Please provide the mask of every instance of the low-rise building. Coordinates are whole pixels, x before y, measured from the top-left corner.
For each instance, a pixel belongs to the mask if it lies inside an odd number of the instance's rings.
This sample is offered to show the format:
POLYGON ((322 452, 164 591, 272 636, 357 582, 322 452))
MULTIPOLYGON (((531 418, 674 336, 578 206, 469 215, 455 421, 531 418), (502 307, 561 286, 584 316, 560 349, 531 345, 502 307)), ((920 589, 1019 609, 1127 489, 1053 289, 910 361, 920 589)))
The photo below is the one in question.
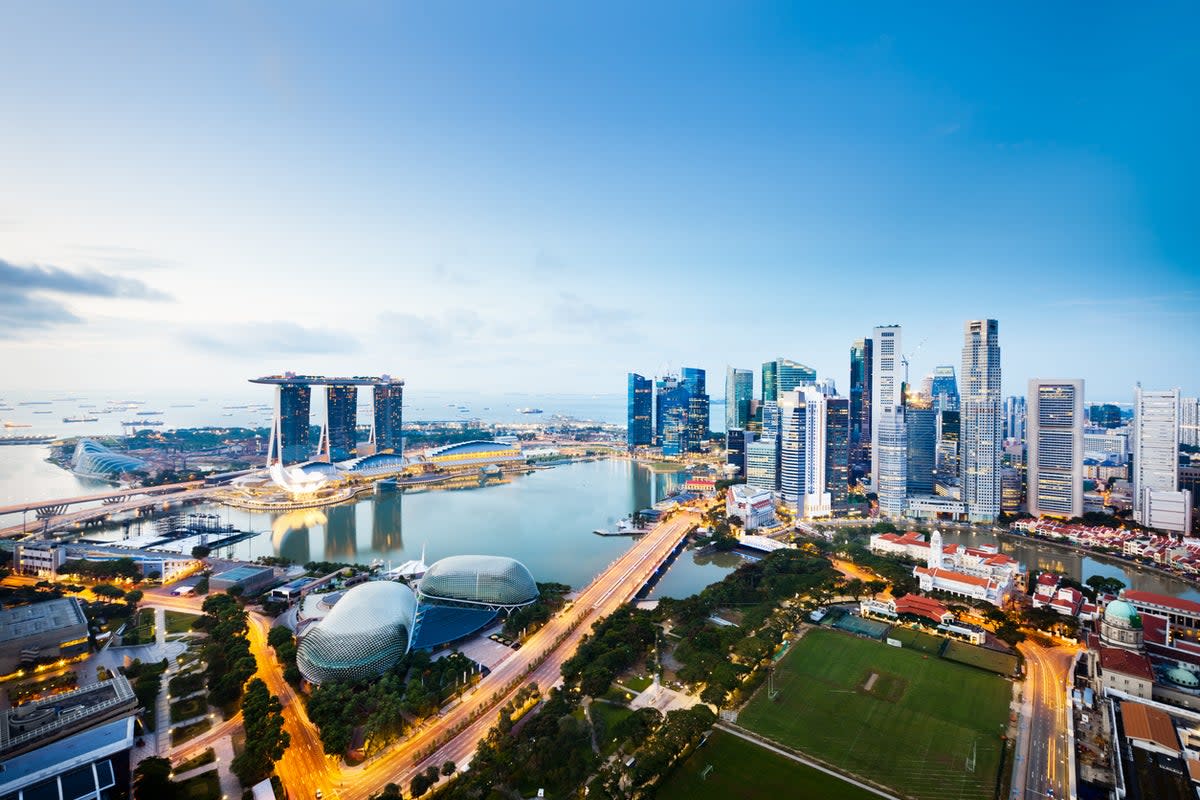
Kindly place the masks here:
POLYGON ((240 565, 212 576, 209 583, 211 591, 227 591, 235 586, 240 587, 244 595, 256 595, 269 588, 276 579, 275 569, 269 567, 250 565, 240 565))
POLYGON ((87 621, 78 600, 72 597, 45 601, 0 610, 0 675, 10 675, 22 666, 48 660, 73 657, 87 652, 89 648, 89 633, 87 621))
POLYGON ((940 590, 965 597, 983 600, 998 605, 1002 604, 1014 588, 1025 586, 1026 568, 1010 556, 1000 553, 996 545, 984 545, 972 547, 956 544, 942 545, 940 532, 935 530, 929 539, 917 532, 875 534, 870 539, 870 549, 877 553, 903 556, 918 561, 925 561, 928 567, 919 567, 913 572, 924 591, 940 590))
POLYGON ((728 488, 726 502, 726 516, 738 516, 743 522, 744 529, 748 531, 774 525, 776 521, 774 496, 773 492, 743 484, 737 484, 728 488))
POLYGON ((1102 689, 1106 692, 1110 690, 1117 690, 1142 699, 1152 699, 1154 675, 1150 661, 1144 653, 1136 651, 1101 645, 1099 649, 1099 675, 1102 689))

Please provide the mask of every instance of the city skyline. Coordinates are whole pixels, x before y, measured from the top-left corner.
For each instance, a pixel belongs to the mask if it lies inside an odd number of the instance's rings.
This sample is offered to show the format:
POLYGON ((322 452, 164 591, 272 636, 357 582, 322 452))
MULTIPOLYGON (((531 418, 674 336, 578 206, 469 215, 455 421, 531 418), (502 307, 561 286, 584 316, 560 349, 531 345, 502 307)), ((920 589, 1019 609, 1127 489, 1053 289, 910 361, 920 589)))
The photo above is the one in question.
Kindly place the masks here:
POLYGON ((1079 375, 1093 399, 1130 401, 1134 383, 1200 393, 1184 330, 1198 321, 1199 246, 1186 199, 1198 166, 1186 143, 1197 113, 1184 103, 1194 54, 1172 13, 1096 10, 1081 30, 1069 10, 1039 10, 1032 37, 1017 14, 973 8, 961 15, 883 8, 862 12, 699 8, 686 19, 657 10, 338 9, 295 18, 281 9, 184 11, 149 5, 121 20, 94 9, 29 8, 7 20, 11 58, 39 65, 0 86, 0 100, 19 125, 6 126, 0 203, 0 349, 12 391, 145 388, 164 381, 188 393, 213 384, 235 385, 248 370, 314 372, 390 370, 430 390, 610 393, 635 354, 646 374, 692 362, 719 376, 727 364, 749 369, 782 352, 847 388, 846 350, 877 324, 900 323, 914 347, 913 378, 957 361, 957 328, 963 318, 997 318, 1005 327, 1004 395, 1023 394, 1025 380, 1040 375, 1079 375), (754 311, 714 326, 711 287, 753 274, 754 311), (663 314, 650 299, 660 296, 693 313, 663 314))

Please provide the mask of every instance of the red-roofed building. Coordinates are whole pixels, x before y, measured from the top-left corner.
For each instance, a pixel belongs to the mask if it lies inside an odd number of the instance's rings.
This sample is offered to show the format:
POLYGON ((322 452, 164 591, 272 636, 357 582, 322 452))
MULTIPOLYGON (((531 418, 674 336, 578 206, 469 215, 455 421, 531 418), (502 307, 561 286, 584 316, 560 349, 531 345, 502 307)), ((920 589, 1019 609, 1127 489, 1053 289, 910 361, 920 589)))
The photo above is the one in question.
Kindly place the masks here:
POLYGON ((1154 674, 1149 658, 1143 653, 1130 650, 1099 645, 1099 661, 1101 685, 1103 690, 1118 690, 1130 695, 1144 699, 1151 699, 1154 674))
POLYGON ((995 580, 968 574, 945 568, 916 566, 913 573, 923 591, 942 591, 954 595, 987 602, 999 606, 1003 604, 1011 590, 1011 583, 1001 584, 995 580))
POLYGON ((1157 593, 1126 589, 1122 592, 1121 598, 1132 605, 1141 615, 1161 617, 1170 621, 1172 627, 1185 629, 1191 637, 1200 634, 1200 603, 1157 593))
POLYGON ((900 615, 907 614, 922 618, 937 624, 942 624, 954 619, 953 614, 943 605, 934 599, 912 594, 907 594, 893 601, 895 612, 900 615))

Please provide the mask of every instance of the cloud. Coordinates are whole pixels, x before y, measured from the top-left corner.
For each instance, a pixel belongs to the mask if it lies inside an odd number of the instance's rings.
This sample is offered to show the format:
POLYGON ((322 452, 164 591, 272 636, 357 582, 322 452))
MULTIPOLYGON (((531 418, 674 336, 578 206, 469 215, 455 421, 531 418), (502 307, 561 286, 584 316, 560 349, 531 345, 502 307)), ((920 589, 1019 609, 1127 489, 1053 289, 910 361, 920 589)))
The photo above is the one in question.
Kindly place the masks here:
POLYGON ((438 314, 423 315, 405 312, 386 312, 379 314, 378 322, 387 335, 394 337, 405 346, 415 346, 425 350, 445 350, 456 346, 467 340, 475 338, 480 332, 487 330, 497 337, 503 333, 494 325, 487 322, 474 310, 463 307, 455 307, 438 314))
POLYGON ((362 348, 359 340, 344 332, 302 326, 293 322, 277 321, 270 322, 221 325, 211 330, 182 332, 177 337, 184 343, 197 349, 228 355, 244 354, 255 357, 262 355, 311 355, 344 354, 355 352, 362 348))
POLYGON ((625 308, 601 306, 584 299, 574 293, 562 292, 551 309, 552 322, 556 325, 574 329, 607 331, 611 333, 614 329, 626 327, 636 319, 634 313, 625 308))
POLYGON ((62 325, 78 324, 84 321, 61 301, 46 294, 101 299, 131 299, 157 301, 168 300, 169 296, 138 280, 97 271, 75 272, 52 266, 18 266, 0 258, 0 339, 21 339, 28 331, 40 331, 62 325))
POLYGON ((17 266, 0 258, 0 291, 28 294, 32 292, 49 292, 80 296, 115 299, 166 300, 170 299, 169 295, 152 288, 142 281, 92 270, 84 272, 73 272, 51 266, 17 266))
POLYGON ((147 251, 138 248, 103 245, 73 245, 70 249, 88 263, 96 263, 124 272, 142 272, 165 269, 176 265, 173 262, 159 258, 147 251))

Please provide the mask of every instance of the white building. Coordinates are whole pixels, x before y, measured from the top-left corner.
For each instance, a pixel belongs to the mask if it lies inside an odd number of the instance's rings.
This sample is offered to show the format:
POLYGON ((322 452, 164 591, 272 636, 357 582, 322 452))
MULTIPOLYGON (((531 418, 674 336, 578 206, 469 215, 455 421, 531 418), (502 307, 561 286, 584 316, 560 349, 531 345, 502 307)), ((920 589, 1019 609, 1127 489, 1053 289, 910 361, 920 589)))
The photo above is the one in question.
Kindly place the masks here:
POLYGON ((1083 512, 1083 440, 1084 384, 1082 379, 1034 379, 1028 381, 1027 423, 1028 427, 1028 510, 1032 516, 1050 516, 1068 519, 1081 516, 1083 512))
POLYGON ((771 436, 756 441, 747 443, 745 447, 746 477, 748 486, 769 491, 774 491, 778 484, 778 451, 777 440, 771 436))
MULTIPOLYGON (((881 554, 902 556, 943 570, 942 578, 953 580, 955 575, 983 579, 985 590, 990 581, 998 593, 1006 596, 1011 589, 1026 582, 1026 567, 1008 555, 1000 553, 997 545, 991 544, 970 547, 959 544, 943 544, 940 533, 936 531, 929 539, 917 532, 876 534, 871 536, 869 546, 872 551, 881 554), (935 559, 935 550, 940 551, 935 559)), ((980 596, 987 600, 987 591, 980 596)))
POLYGON ((798 511, 803 517, 810 518, 830 516, 831 510, 831 496, 827 489, 825 477, 827 405, 825 396, 816 388, 809 386, 802 389, 782 392, 778 395, 781 435, 780 458, 780 491, 784 502, 798 511))
POLYGON ((774 492, 742 484, 736 484, 727 489, 726 506, 726 516, 736 516, 743 520, 744 530, 749 531, 775 524, 774 492))
POLYGON ((1192 526, 1192 496, 1190 491, 1184 490, 1169 492, 1162 492, 1147 490, 1143 498, 1144 503, 1142 516, 1144 525, 1158 530, 1189 534, 1192 526))
POLYGON ((872 438, 872 486, 877 495, 880 513, 890 517, 901 517, 905 513, 907 493, 907 437, 903 400, 903 368, 902 333, 900 326, 882 326, 874 328, 871 390, 872 438))
POLYGON ((1099 429, 1085 430, 1083 435, 1084 441, 1084 457, 1103 461, 1113 455, 1123 463, 1128 462, 1130 453, 1129 436, 1128 430, 1123 428, 1111 429, 1099 429))
POLYGON ((13 569, 20 574, 34 575, 45 577, 55 575, 59 567, 67 561, 67 551, 65 547, 55 544, 27 544, 19 543, 14 546, 13 555, 13 569))
POLYGON ((1200 398, 1193 397, 1189 398, 1185 397, 1180 400, 1180 444, 1191 446, 1200 446, 1200 398))
POLYGON ((998 322, 993 319, 967 321, 964 326, 964 342, 960 376, 961 406, 962 496, 970 521, 991 522, 997 518, 1001 509, 1001 479, 1002 429, 1000 349, 998 343, 998 322))
POLYGON ((1139 523, 1149 526, 1149 493, 1173 493, 1178 491, 1179 412, 1179 390, 1144 391, 1139 384, 1135 390, 1134 417, 1133 490, 1134 516, 1139 523))

